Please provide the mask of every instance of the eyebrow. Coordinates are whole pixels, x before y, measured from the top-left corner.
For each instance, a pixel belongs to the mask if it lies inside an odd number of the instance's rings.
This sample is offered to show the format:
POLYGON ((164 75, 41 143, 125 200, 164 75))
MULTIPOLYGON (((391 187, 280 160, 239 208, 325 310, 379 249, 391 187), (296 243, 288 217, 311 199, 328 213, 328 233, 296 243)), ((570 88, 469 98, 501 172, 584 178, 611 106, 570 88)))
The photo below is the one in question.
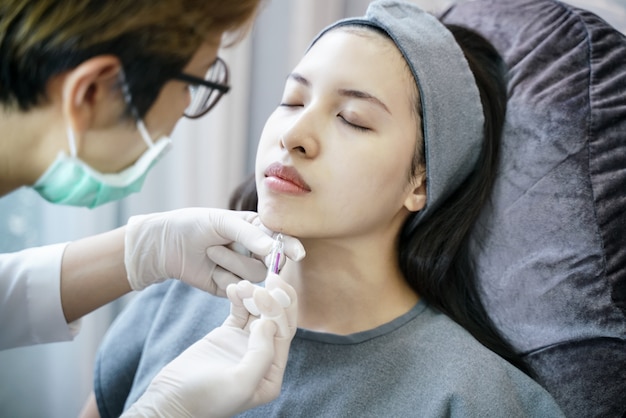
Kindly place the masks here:
MULTIPOLYGON (((388 108, 381 100, 374 96, 366 92, 358 90, 350 89, 338 89, 339 95, 345 97, 350 97, 365 100, 381 107, 388 113, 391 114, 388 108)), ((304 85, 306 87, 310 87, 311 83, 306 78, 301 75, 297 73, 291 73, 287 78, 293 80, 300 84, 304 85)))

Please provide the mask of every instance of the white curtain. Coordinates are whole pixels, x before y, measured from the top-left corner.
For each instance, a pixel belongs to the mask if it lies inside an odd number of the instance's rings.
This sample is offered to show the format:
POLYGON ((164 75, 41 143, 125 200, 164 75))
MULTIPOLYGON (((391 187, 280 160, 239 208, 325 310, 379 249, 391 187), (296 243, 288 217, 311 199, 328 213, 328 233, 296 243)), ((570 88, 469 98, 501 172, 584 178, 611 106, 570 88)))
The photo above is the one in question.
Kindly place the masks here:
MULTIPOLYGON (((0 200, 0 251, 12 251, 32 246, 71 240, 111 229, 125 223, 130 215, 194 206, 225 207, 230 192, 247 174, 252 172, 256 144, 265 120, 280 100, 284 80, 314 35, 327 24, 346 16, 362 15, 370 0, 271 0, 266 3, 251 35, 242 43, 221 53, 231 68, 232 90, 210 114, 197 121, 181 120, 172 136, 174 148, 149 175, 142 191, 120 202, 92 210, 56 206, 45 203, 30 190, 20 190, 0 200)), ((63 418, 76 416, 92 387, 93 362, 98 345, 111 322, 133 294, 100 309, 84 318, 82 330, 75 341, 9 350, 0 353, 0 417, 36 417, 63 418)), ((622 30, 626 30, 626 0, 572 0, 571 3, 594 11, 622 30)), ((436 11, 453 2, 437 0, 414 0, 423 8, 436 11)))

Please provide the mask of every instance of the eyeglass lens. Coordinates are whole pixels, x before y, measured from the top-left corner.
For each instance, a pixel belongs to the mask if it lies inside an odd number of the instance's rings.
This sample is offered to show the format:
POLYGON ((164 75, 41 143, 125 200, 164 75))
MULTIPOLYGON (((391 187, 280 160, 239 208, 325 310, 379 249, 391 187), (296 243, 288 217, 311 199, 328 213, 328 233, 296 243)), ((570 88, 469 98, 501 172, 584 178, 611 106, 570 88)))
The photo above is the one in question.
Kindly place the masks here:
MULTIPOLYGON (((223 92, 217 89, 198 84, 199 85, 189 85, 190 96, 191 96, 190 104, 184 112, 185 116, 189 118, 197 118, 207 113, 219 100, 222 96, 223 92)), ((218 84, 224 85, 228 85, 228 69, 224 61, 218 58, 215 62, 209 69, 204 78, 207 81, 218 84)))

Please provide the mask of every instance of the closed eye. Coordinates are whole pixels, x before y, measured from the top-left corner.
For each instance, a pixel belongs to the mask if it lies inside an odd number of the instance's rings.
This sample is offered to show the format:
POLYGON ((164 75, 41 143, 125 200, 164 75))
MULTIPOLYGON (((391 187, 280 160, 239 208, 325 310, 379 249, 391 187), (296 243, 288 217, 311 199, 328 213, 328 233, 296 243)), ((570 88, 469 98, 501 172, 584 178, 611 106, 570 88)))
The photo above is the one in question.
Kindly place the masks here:
POLYGON ((343 123, 352 128, 356 130, 364 132, 371 131, 371 129, 357 124, 353 123, 349 121, 340 114, 341 115, 337 115, 341 120, 343 123))

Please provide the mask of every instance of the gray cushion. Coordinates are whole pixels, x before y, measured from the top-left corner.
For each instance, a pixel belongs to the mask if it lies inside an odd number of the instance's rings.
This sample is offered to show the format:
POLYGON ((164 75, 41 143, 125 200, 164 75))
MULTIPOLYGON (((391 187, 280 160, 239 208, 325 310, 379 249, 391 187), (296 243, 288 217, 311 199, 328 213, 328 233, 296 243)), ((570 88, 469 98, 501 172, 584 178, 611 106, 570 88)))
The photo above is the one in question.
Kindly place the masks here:
POLYGON ((503 56, 510 69, 508 109, 499 174, 490 204, 483 212, 472 237, 485 304, 498 327, 536 372, 539 381, 551 391, 568 416, 623 416, 626 407, 626 38, 596 15, 554 0, 475 0, 454 6, 445 16, 445 21, 473 28, 492 42, 503 56))

